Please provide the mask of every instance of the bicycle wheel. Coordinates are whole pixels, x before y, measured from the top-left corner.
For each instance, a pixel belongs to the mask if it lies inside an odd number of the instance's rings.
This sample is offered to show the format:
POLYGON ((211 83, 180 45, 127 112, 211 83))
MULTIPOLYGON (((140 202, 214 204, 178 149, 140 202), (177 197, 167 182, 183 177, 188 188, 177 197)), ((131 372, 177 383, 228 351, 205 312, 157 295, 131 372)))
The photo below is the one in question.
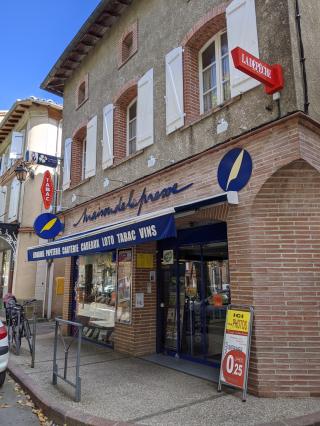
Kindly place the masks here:
POLYGON ((20 354, 21 340, 21 331, 19 326, 18 325, 14 325, 16 326, 13 326, 13 342, 15 346, 15 351, 16 355, 18 355, 20 354))
POLYGON ((27 340, 30 352, 32 355, 32 335, 29 322, 28 319, 25 318, 23 321, 23 335, 27 340))

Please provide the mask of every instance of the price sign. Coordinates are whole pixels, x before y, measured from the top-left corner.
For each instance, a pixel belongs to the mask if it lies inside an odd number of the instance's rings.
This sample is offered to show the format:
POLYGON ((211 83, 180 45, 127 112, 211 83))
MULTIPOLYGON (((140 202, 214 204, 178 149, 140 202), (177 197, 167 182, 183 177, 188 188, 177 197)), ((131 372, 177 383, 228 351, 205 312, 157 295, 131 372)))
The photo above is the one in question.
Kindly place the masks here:
POLYGON ((250 346, 253 312, 253 308, 240 307, 236 307, 231 304, 228 308, 227 313, 224 338, 221 364, 218 391, 221 391, 221 385, 223 384, 238 388, 243 390, 243 400, 246 401, 247 382, 249 362, 250 352, 250 346))

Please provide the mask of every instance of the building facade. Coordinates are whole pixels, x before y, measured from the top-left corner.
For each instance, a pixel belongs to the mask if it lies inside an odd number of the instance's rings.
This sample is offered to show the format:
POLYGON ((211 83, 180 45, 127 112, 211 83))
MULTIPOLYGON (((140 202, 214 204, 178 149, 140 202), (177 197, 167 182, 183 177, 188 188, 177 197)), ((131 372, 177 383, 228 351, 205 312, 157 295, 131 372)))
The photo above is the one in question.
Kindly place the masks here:
POLYGON ((317 53, 312 53, 317 41, 313 17, 319 12, 316 2, 301 2, 247 0, 187 2, 178 0, 169 3, 143 0, 125 2, 104 0, 91 15, 45 79, 41 87, 64 97, 64 148, 62 212, 65 230, 61 240, 28 249, 28 260, 65 258, 63 317, 82 321, 86 338, 112 345, 118 351, 140 356, 157 352, 215 365, 220 361, 226 308, 229 303, 254 306, 254 324, 249 379, 249 391, 264 396, 317 396, 320 377, 318 373, 320 339, 319 322, 319 218, 316 186, 319 179, 318 149, 319 125, 318 87, 315 83, 317 53), (237 46, 270 64, 281 64, 284 75, 284 88, 274 96, 268 95, 260 83, 234 67, 231 52, 237 46))
POLYGON ((62 123, 62 107, 52 102, 33 98, 28 99, 16 101, 9 111, 5 115, 0 125, 0 138, 1 146, 0 151, 1 161, 0 184, 1 188, 0 193, 1 199, 0 203, 1 251, 1 298, 8 292, 14 294, 19 301, 36 298, 38 302, 37 310, 40 316, 47 312, 47 307, 44 312, 44 301, 48 296, 49 281, 54 279, 53 269, 49 277, 46 261, 36 264, 28 263, 25 256, 26 249, 31 244, 38 244, 40 240, 34 232, 33 227, 34 220, 44 209, 40 188, 42 183, 44 173, 48 168, 44 166, 29 163, 29 172, 25 182, 19 182, 16 176, 15 169, 26 157, 27 151, 60 156, 62 123))

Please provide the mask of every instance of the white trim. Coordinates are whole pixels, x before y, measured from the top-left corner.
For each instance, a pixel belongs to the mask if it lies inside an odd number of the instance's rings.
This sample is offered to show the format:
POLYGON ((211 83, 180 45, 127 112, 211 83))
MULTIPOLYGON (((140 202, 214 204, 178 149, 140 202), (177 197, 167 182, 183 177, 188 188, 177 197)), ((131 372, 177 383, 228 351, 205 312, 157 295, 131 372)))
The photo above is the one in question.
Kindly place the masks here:
POLYGON ((82 141, 82 164, 81 177, 81 181, 85 179, 86 169, 86 162, 87 144, 87 135, 85 135, 82 141))
POLYGON ((128 156, 135 153, 137 150, 137 97, 135 97, 129 104, 127 108, 126 115, 126 127, 127 131, 126 132, 126 155, 128 156), (129 117, 129 112, 130 108, 134 105, 135 102, 136 104, 136 114, 135 118, 136 124, 136 133, 135 137, 136 143, 136 148, 134 152, 130 154, 129 151, 129 126, 130 122, 129 117))
MULTIPOLYGON (((228 33, 226 29, 224 29, 215 34, 211 39, 207 41, 199 51, 198 56, 198 60, 199 70, 198 68, 199 76, 199 84, 200 106, 200 114, 204 114, 204 110, 203 95, 204 95, 203 88, 203 74, 202 53, 215 41, 215 59, 216 71, 217 105, 214 105, 212 108, 221 104, 226 100, 223 99, 222 70, 222 66, 221 43, 221 37, 224 33, 228 33)), ((230 61, 229 63, 229 71, 230 69, 230 61)), ((210 67, 208 65, 207 69, 210 67)))

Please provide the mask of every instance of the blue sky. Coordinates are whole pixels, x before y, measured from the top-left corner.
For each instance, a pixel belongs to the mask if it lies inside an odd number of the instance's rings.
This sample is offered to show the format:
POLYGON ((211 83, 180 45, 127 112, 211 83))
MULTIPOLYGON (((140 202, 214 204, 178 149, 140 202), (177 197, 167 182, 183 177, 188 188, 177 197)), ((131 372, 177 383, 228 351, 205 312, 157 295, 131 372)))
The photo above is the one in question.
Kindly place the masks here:
POLYGON ((49 98, 62 103, 62 99, 40 89, 39 86, 64 49, 74 36, 98 4, 100 0, 19 0, 14 2, 9 0, 1 0, 1 11, 0 40, 0 110, 9 109, 16 99, 22 99, 32 95, 41 98, 49 98))

